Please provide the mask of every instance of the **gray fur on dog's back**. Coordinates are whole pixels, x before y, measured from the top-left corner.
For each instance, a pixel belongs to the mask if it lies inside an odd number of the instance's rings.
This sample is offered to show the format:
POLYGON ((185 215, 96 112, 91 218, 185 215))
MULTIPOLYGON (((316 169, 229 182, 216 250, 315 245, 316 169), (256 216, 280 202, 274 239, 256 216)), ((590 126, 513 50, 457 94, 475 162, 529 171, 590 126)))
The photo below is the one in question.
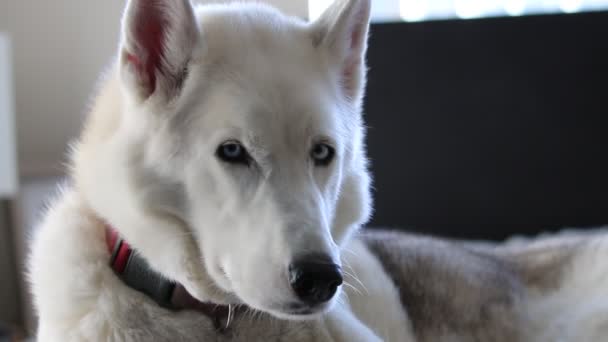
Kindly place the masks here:
POLYGON ((604 228, 590 231, 568 231, 528 238, 513 238, 503 243, 448 240, 394 232, 368 230, 362 234, 362 239, 379 260, 398 287, 402 303, 407 312, 417 339, 425 341, 605 341, 608 335, 608 305, 606 293, 608 286, 608 234, 604 228))
POLYGON ((407 234, 383 231, 377 232, 368 231, 363 234, 363 238, 372 252, 380 259, 386 271, 398 285, 402 303, 407 310, 416 334, 423 341, 447 340, 452 341, 519 341, 522 323, 522 315, 519 308, 523 295, 522 285, 517 275, 508 263, 492 255, 471 250, 454 242, 407 234))

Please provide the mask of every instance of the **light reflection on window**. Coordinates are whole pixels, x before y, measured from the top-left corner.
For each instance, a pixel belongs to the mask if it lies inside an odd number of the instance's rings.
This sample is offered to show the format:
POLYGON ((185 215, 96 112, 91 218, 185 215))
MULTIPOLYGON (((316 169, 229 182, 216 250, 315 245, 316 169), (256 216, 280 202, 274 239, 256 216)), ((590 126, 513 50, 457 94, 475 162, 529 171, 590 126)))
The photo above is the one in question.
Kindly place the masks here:
MULTIPOLYGON (((608 10, 608 0, 372 0, 372 15, 374 21, 394 21, 398 20, 413 21, 431 20, 457 18, 466 19, 471 19, 485 17, 508 16, 516 16, 534 14, 567 13, 574 13, 584 11, 591 11, 608 10)), ((318 17, 333 0, 309 0, 309 16, 313 19, 318 17)))

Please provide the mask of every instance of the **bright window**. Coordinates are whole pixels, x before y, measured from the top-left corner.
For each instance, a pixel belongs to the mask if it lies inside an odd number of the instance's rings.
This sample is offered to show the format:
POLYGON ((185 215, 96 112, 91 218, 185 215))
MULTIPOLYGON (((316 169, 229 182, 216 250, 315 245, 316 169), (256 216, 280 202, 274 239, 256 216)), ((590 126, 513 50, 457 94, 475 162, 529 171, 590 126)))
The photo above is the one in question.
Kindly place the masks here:
MULTIPOLYGON (((372 0, 372 16, 374 21, 393 21, 397 20, 414 21, 456 18, 467 19, 500 16, 515 16, 531 14, 556 13, 573 13, 583 11, 591 11, 608 10, 608 0, 372 0)), ((333 0, 309 0, 309 12, 310 18, 317 18, 333 0)))

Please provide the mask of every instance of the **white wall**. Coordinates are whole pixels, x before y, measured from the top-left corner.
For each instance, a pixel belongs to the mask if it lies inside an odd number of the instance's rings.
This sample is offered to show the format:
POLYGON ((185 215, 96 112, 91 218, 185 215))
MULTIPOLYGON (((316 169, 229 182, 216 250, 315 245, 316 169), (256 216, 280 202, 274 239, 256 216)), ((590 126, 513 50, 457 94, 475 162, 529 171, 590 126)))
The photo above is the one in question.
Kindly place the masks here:
MULTIPOLYGON (((40 175, 59 173, 62 169, 61 164, 67 142, 78 134, 87 105, 100 71, 105 66, 109 64, 116 49, 120 15, 125 1, 117 0, 54 0, 50 1, 30 0, 0 0, 0 31, 5 30, 12 35, 14 48, 18 154, 20 169, 25 175, 40 175)), ((267 0, 290 14, 306 17, 307 12, 307 0, 267 0)))
MULTIPOLYGON (((254 1, 266 3, 270 4, 280 9, 284 12, 288 14, 301 17, 306 19, 308 12, 308 0, 252 0, 254 1)), ((235 0, 193 0, 201 3, 206 2, 229 2, 235 0)))
POLYGON ((13 82, 12 63, 12 54, 10 42, 8 35, 0 32, 0 199, 5 198, 10 198, 16 194, 17 188, 15 145, 16 143, 15 138, 13 82))
POLYGON ((12 36, 14 48, 18 154, 21 167, 24 172, 58 170, 68 140, 77 134, 85 107, 101 68, 108 63, 115 47, 122 1, 64 0, 43 1, 35 0, 1 0, 0 5, 0 29, 8 31, 12 36))

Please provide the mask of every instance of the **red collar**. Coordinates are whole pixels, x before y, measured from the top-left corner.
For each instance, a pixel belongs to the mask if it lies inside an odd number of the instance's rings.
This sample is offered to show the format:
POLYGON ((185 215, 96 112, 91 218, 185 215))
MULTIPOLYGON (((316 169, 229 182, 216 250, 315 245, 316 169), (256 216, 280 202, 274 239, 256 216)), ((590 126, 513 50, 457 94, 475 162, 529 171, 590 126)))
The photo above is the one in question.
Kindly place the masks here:
POLYGON ((196 310, 209 317, 213 320, 218 330, 223 330, 228 327, 232 313, 228 306, 201 302, 192 297, 181 284, 177 284, 168 280, 150 267, 142 257, 135 253, 128 242, 121 238, 117 231, 107 225, 105 231, 107 248, 110 254, 110 266, 126 285, 147 295, 161 306, 171 310, 196 310))
POLYGON ((106 227, 106 242, 108 250, 111 254, 110 265, 115 272, 119 275, 123 273, 129 259, 132 253, 131 246, 125 241, 121 239, 117 231, 109 227, 106 227))

